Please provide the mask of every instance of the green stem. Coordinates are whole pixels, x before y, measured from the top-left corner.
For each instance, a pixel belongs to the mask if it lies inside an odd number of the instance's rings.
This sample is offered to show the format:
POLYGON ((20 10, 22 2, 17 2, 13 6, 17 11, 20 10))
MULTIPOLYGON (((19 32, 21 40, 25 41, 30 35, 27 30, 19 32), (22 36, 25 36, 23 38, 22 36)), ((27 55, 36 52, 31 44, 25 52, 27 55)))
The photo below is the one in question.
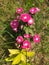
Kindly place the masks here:
POLYGON ((26 65, 27 65, 27 50, 26 52, 26 65))

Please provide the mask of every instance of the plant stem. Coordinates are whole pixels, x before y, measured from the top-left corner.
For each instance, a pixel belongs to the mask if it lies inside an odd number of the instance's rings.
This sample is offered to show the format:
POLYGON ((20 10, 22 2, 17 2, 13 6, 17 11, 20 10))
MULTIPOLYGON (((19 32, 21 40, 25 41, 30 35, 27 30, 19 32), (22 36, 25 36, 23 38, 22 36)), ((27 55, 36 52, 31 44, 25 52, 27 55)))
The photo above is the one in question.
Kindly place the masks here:
POLYGON ((26 65, 27 65, 27 50, 26 52, 26 65))

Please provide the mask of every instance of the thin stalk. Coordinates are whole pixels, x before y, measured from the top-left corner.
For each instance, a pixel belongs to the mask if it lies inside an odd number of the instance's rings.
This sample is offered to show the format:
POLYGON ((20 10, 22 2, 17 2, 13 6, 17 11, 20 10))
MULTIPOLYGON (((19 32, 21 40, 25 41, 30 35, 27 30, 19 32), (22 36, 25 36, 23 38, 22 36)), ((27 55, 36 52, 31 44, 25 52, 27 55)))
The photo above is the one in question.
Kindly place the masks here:
POLYGON ((26 65, 27 65, 27 50, 26 52, 26 65))

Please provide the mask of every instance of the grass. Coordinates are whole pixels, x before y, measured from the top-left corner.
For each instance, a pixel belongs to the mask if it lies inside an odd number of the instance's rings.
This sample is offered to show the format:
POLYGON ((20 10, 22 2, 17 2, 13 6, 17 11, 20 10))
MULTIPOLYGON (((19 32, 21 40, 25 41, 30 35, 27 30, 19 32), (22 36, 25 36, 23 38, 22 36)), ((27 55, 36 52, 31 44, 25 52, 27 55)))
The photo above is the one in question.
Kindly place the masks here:
MULTIPOLYGON (((35 16, 35 20, 37 18, 37 20, 41 21, 41 20, 38 19, 42 17, 42 24, 38 23, 36 24, 36 26, 39 26, 39 28, 38 27, 36 27, 37 28, 37 32, 39 32, 38 30, 42 31, 41 33, 41 36, 43 34, 43 37, 42 38, 44 40, 44 42, 43 42, 44 44, 43 44, 43 48, 46 50, 44 51, 43 55, 40 52, 39 53, 37 52, 37 55, 35 56, 35 61, 33 65, 40 65, 41 64, 41 65, 49 65, 49 25, 47 26, 47 20, 49 22, 49 1, 48 0, 45 0, 44 2, 40 2, 40 0, 39 1, 38 0, 33 0, 31 1, 31 0, 27 0, 25 1, 25 0, 23 0, 21 1, 21 0, 0 0, 0 65, 11 65, 11 63, 8 62, 9 63, 5 62, 5 58, 8 56, 7 51, 8 48, 14 48, 15 46, 13 46, 14 44, 13 43, 15 40, 14 39, 13 36, 15 36, 15 34, 14 33, 8 32, 9 27, 8 26, 9 26, 9 22, 15 18, 14 15, 15 15, 15 10, 16 10, 16 7, 21 7, 22 6, 26 12, 27 11, 27 13, 30 7, 34 6, 39 7, 41 9, 41 13, 38 14, 38 16, 35 16), (42 24, 45 26, 43 28, 45 28, 43 31, 39 29, 42 29, 42 24), (44 56, 44 60, 42 61, 43 57, 42 56, 44 56), (44 61, 44 63, 43 64, 41 64, 44 61), (45 25, 44 22, 46 22, 45 25), (43 31, 44 31, 44 34, 43 34, 43 31), (40 17, 38 18, 38 16, 40 17), (5 33, 5 34, 2 34, 5 33), (46 38, 48 38, 46 39, 46 38), (45 41, 47 41, 45 42, 45 41), (41 26, 41 27, 40 27, 41 26), (47 27, 46 26, 47 26, 47 27), (46 28, 45 28, 46 27, 46 28), (45 35, 45 36, 44 36, 45 35), (12 39, 11 38, 12 38, 12 39), (44 39, 43 38, 44 38, 44 39), (13 40, 13 41, 12 41, 13 40), (12 46, 11 46, 12 45, 12 46), (41 57, 40 56, 41 56, 41 57), (42 58, 41 57, 42 57, 42 58)), ((35 49, 36 51, 40 51, 44 49, 40 49, 40 46, 38 45, 39 48, 36 47, 35 45, 36 49, 35 49)), ((10 31, 10 30, 9 30, 10 31)), ((12 30, 11 30, 12 31, 12 30)))

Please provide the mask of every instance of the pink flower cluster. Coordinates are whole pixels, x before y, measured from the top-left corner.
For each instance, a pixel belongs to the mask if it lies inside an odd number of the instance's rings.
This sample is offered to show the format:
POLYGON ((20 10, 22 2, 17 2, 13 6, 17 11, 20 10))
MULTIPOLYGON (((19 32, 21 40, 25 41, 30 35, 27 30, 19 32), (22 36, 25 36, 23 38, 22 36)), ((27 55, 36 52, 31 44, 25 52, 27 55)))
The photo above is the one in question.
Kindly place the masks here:
POLYGON ((25 39, 21 36, 18 36, 16 39, 17 43, 20 44, 21 44, 21 48, 26 49, 31 47, 31 43, 27 40, 23 40, 25 39))
MULTIPOLYGON (((18 31, 19 22, 16 20, 22 20, 25 24, 26 22, 29 26, 33 24, 34 24, 34 18, 32 18, 30 14, 26 13, 21 13, 23 12, 23 8, 17 8, 16 10, 16 14, 20 14, 20 16, 17 16, 15 20, 11 21, 10 25, 12 29, 16 32, 18 31)), ((36 7, 32 7, 34 8, 31 8, 29 12, 32 14, 34 14, 40 11, 40 9, 36 7)))
MULTIPOLYGON (((30 48, 31 48, 31 44, 28 40, 24 40, 25 37, 26 38, 31 38, 30 34, 24 34, 24 38, 22 36, 18 36, 16 39, 17 43, 20 44, 21 44, 21 48, 25 49, 30 48)), ((32 39, 34 42, 35 43, 40 43, 40 36, 37 34, 35 34, 32 39)))
MULTIPOLYGON (((29 26, 34 24, 34 18, 32 18, 31 13, 32 14, 34 14, 41 11, 40 10, 40 9, 36 7, 34 7, 29 10, 29 11, 31 14, 30 14, 28 13, 23 13, 23 8, 17 8, 16 10, 16 14, 18 14, 18 16, 16 17, 17 18, 10 22, 11 29, 12 28, 16 33, 18 30, 20 26, 21 30, 23 27, 23 25, 20 25, 19 27, 19 20, 20 20, 25 23, 29 26)), ((40 43, 40 35, 38 34, 33 35, 35 36, 31 36, 31 34, 24 34, 22 38, 21 34, 20 36, 17 36, 16 41, 16 42, 22 46, 20 47, 24 49, 31 48, 31 42, 27 40, 30 39, 31 39, 31 37, 34 42, 35 43, 40 43), (25 37, 26 40, 24 40, 25 37), (32 37, 33 37, 34 38, 32 38, 32 37)))

